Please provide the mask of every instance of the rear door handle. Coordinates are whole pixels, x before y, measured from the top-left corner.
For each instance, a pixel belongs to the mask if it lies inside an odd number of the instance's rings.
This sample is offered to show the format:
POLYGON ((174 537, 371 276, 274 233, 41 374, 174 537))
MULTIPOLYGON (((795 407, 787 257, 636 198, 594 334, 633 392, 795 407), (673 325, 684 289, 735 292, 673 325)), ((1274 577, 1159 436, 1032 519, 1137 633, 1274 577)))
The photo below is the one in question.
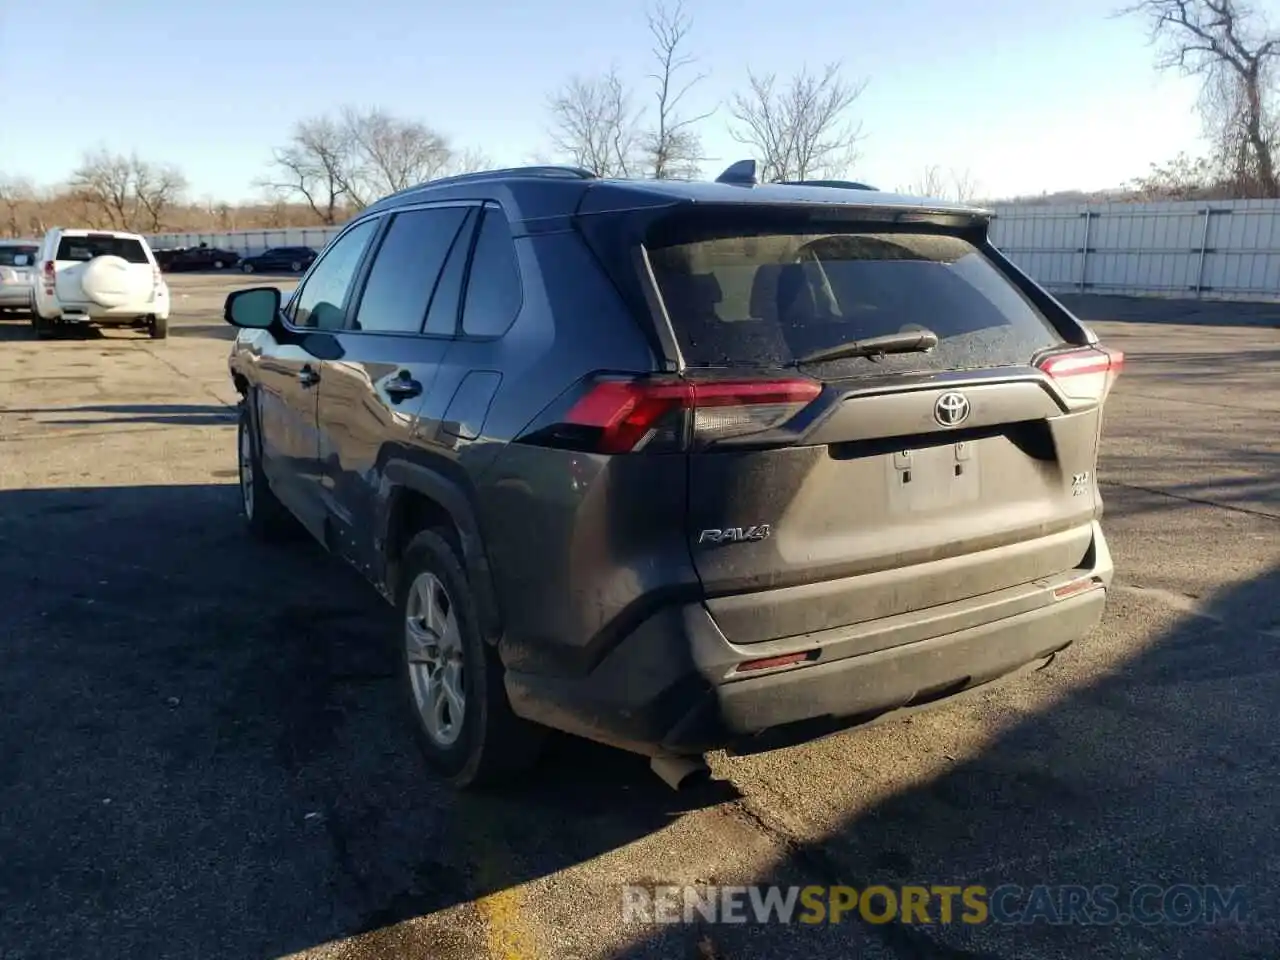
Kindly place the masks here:
POLYGON ((387 382, 384 389, 391 400, 395 402, 417 396, 422 393, 422 384, 413 379, 406 373, 402 373, 401 375, 387 382))
POLYGON ((297 374, 297 380, 304 386, 312 386, 316 384, 320 381, 320 375, 309 365, 305 365, 297 374))

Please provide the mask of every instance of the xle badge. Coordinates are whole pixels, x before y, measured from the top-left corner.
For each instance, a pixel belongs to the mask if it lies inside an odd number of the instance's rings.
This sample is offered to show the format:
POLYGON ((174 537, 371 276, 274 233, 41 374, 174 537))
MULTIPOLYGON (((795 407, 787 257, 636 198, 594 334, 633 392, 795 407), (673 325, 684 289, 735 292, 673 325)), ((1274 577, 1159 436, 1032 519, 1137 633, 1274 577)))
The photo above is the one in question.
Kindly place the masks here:
POLYGON ((1072 475, 1072 497, 1085 495, 1088 491, 1089 487, 1090 473, 1087 471, 1080 473, 1076 473, 1072 475))

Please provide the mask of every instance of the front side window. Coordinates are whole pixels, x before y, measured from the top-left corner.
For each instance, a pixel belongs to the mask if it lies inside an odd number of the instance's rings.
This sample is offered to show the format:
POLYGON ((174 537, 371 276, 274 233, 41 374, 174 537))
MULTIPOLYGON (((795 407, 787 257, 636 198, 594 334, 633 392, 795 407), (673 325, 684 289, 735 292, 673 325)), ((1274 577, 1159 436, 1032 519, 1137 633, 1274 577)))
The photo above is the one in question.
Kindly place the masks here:
POLYGON ((294 325, 325 330, 340 330, 344 324, 347 298, 363 255, 377 228, 378 220, 370 219, 353 227, 340 237, 317 263, 301 289, 291 302, 294 325))

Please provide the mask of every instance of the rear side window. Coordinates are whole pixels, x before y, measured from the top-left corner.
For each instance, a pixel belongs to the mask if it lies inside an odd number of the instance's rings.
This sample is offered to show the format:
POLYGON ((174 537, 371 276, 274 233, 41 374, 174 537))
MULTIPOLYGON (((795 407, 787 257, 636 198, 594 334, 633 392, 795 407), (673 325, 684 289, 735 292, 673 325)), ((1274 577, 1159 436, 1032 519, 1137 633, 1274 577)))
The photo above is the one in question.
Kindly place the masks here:
POLYGON ((464 206, 408 211, 395 216, 375 256, 353 325, 353 329, 375 332, 417 333, 421 331, 430 301, 447 256, 469 211, 464 206))
POLYGON ((29 266, 33 264, 38 252, 38 248, 34 246, 7 246, 0 248, 0 266, 29 266))
POLYGON ((924 327, 938 335, 940 346, 930 353, 889 355, 881 359, 849 358, 823 363, 835 376, 971 368, 1025 364, 1039 351, 1062 342, 1057 332, 1001 271, 965 238, 936 232, 879 229, 872 231, 812 232, 716 235, 648 250, 655 276, 687 363, 699 366, 747 365, 786 366, 812 352, 855 340, 924 327))
POLYGON ((515 247, 508 222, 500 209, 486 208, 472 258, 463 315, 463 331, 467 336, 494 337, 503 335, 513 323, 522 303, 522 292, 515 247))
POLYGON ((139 239, 119 237, 108 235, 88 235, 61 237, 55 260, 85 262, 100 256, 114 256, 119 257, 132 264, 145 264, 149 263, 145 248, 139 239))

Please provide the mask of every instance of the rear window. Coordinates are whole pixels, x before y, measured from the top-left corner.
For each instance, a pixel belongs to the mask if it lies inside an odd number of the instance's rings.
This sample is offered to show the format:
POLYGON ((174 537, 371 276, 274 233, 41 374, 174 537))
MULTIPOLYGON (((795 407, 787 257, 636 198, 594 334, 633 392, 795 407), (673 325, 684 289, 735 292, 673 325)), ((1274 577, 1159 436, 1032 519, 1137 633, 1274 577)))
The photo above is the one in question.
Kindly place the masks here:
POLYGON ((0 266, 7 266, 11 267, 19 265, 18 260, 25 257, 22 264, 29 266, 34 263, 38 252, 38 246, 0 246, 0 266))
POLYGON ((1053 327, 992 262, 968 240, 944 233, 878 227, 869 231, 813 232, 718 235, 648 250, 657 282, 687 363, 697 366, 753 365, 786 367, 807 354, 854 340, 924 327, 938 335, 940 345, 932 353, 890 355, 877 361, 852 357, 823 363, 836 376, 971 368, 1024 364, 1036 353, 1062 341, 1053 327))
POLYGON ((61 237, 56 258, 60 261, 87 261, 100 256, 116 256, 134 264, 145 264, 149 262, 143 245, 138 239, 101 235, 61 237))

